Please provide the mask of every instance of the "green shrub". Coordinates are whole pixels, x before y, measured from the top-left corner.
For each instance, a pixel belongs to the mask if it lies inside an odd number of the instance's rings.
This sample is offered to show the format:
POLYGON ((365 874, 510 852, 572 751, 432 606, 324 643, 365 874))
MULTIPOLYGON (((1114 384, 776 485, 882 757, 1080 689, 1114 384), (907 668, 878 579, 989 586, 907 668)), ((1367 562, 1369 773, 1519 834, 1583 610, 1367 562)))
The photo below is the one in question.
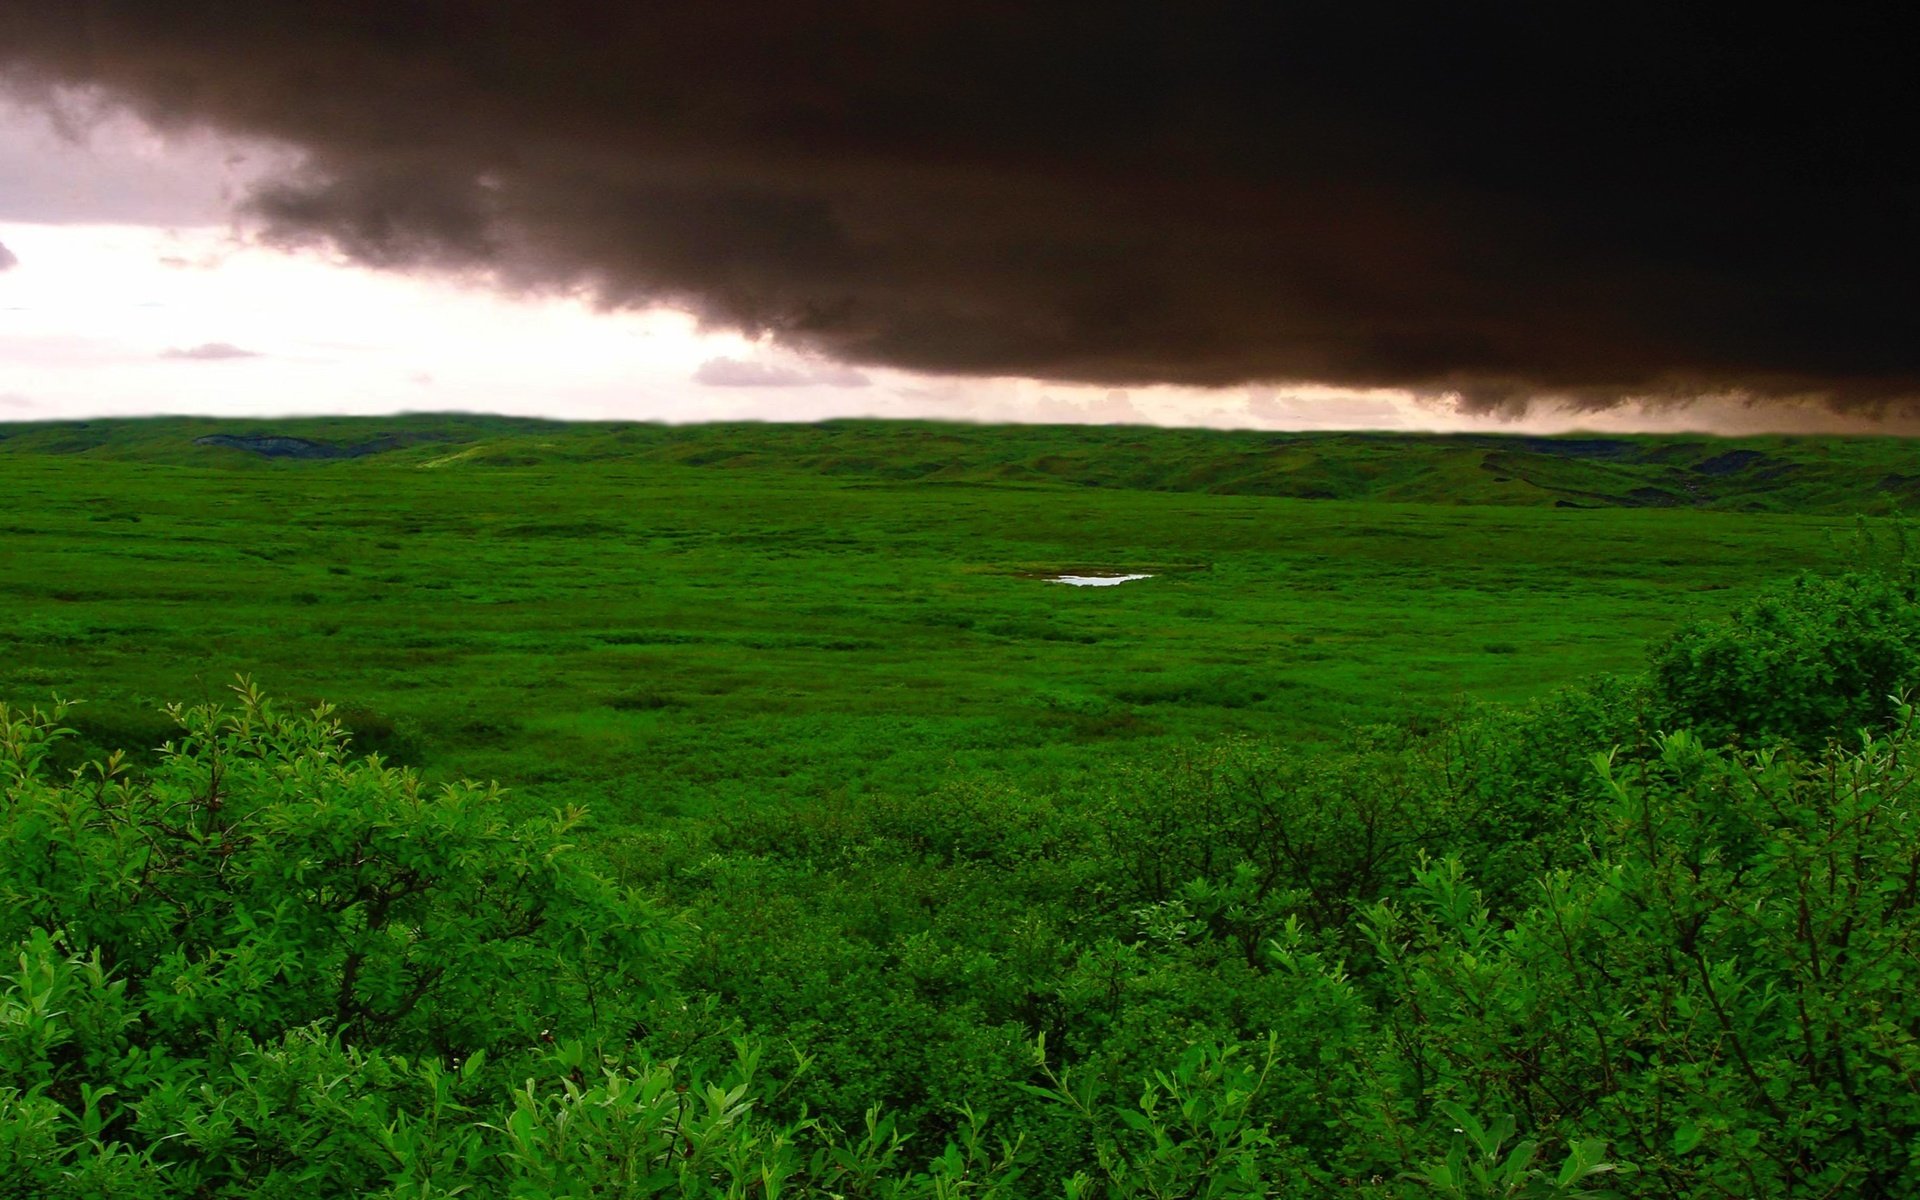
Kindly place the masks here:
POLYGON ((703 1065, 652 1055, 639 1040, 653 1027, 676 1036, 694 1015, 675 993, 682 938, 678 920, 592 873, 568 843, 582 825, 577 812, 509 826, 494 790, 464 783, 429 792, 414 774, 350 755, 328 709, 290 716, 244 685, 235 706, 171 710, 178 729, 151 771, 134 773, 118 755, 76 771, 58 770, 65 709, 0 712, 0 1197, 622 1196, 745 1197, 845 1194, 897 1197, 1002 1197, 1018 1174, 1018 1144, 996 1144, 969 1115, 943 1149, 912 1165, 901 1156, 908 1137, 876 1110, 852 1137, 807 1115, 774 1122, 761 1112, 779 1093, 745 1042, 731 1059, 703 1065))
POLYGON ((1890 697, 1920 679, 1920 602, 1910 579, 1875 572, 1830 578, 1807 574, 1766 591, 1725 619, 1698 622, 1677 632, 1653 649, 1651 670, 1657 723, 1665 729, 1691 728, 1712 744, 1735 740, 1758 747, 1780 739, 1811 750, 1832 736, 1850 740, 1863 728, 1885 728, 1894 711, 1890 697))
POLYGON ((1650 764, 1597 764, 1611 800, 1595 826, 1592 861, 1542 878, 1535 903, 1517 914, 1492 911, 1455 859, 1424 863, 1407 900, 1378 904, 1364 918, 1383 965, 1382 1039, 1349 1042, 1357 1073, 1378 1081, 1372 1103, 1348 1112, 1354 1131, 1382 1128, 1435 1154, 1435 1118, 1453 1109, 1512 1115, 1529 1135, 1579 1146, 1599 1138, 1641 1168, 1636 1194, 1667 1196, 1909 1196, 1920 1186, 1914 1150, 1920 1138, 1920 988, 1920 816, 1913 808, 1920 729, 1910 708, 1892 735, 1811 761, 1788 753, 1714 751, 1684 732, 1664 739, 1650 764))
MULTIPOLYGON (((0 940, 22 939, 34 928, 58 930, 67 944, 99 953, 176 1045, 198 1048, 221 1026, 264 1038, 319 1021, 354 1043, 421 1045, 451 1055, 530 1039, 543 1028, 582 1034, 590 1012, 613 1003, 629 1009, 659 995, 660 967, 671 961, 671 922, 635 896, 620 894, 563 851, 583 815, 576 811, 511 827, 493 790, 465 784, 430 791, 413 774, 347 755, 342 729, 321 710, 312 717, 284 715, 249 688, 234 711, 212 706, 174 711, 179 728, 152 771, 135 779, 114 760, 62 781, 19 759, 0 759, 0 774, 11 774, 0 854, 0 940)), ((57 730, 28 731, 10 715, 15 740, 41 748, 53 744, 57 730)))

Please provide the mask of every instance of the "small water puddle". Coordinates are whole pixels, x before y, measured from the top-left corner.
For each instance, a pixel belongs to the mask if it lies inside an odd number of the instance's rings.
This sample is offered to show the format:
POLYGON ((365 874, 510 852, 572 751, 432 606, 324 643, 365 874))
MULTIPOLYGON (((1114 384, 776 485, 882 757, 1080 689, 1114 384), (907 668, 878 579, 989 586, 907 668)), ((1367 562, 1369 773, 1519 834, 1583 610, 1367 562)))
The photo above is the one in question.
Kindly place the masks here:
POLYGON ((1098 587, 1113 586, 1136 580, 1152 578, 1152 574, 1087 575, 1063 574, 1049 577, 1047 581, 1082 587, 1098 587))

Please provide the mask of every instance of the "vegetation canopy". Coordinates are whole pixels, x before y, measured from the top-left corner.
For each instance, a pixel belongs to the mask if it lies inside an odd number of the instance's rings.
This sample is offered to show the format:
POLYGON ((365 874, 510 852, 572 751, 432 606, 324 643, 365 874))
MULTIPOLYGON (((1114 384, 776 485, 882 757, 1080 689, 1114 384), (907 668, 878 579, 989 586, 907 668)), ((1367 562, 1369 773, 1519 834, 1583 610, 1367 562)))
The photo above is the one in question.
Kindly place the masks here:
MULTIPOLYGON (((292 657, 359 605, 402 604, 430 629, 433 608, 410 599, 277 598, 291 581, 332 577, 311 542, 245 568, 230 543, 181 561, 228 567, 231 587, 197 608, 129 571, 121 591, 150 588, 142 633, 99 632, 118 620, 111 568, 162 545, 52 504, 9 534, 27 604, 13 622, 0 702, 0 1196, 1039 1197, 1904 1197, 1920 1189, 1920 595, 1897 526, 1868 525, 1843 552, 1852 569, 1788 574, 1684 513, 1545 513, 1605 538, 1612 568, 1479 510, 1403 510, 1341 533, 1318 502, 1269 500, 1292 519, 1285 546, 1232 530, 1233 496, 1204 523, 1134 494, 1044 493, 1105 521, 1146 516, 1162 562, 1213 539, 1210 569, 1074 595, 1011 572, 956 573, 936 606, 974 623, 919 626, 938 667, 989 647, 1007 671, 995 713, 946 724, 913 706, 909 667, 883 651, 781 644, 808 621, 768 622, 746 648, 737 612, 676 609, 672 588, 750 572, 778 538, 706 550, 705 566, 607 613, 565 654, 511 648, 546 617, 518 589, 587 561, 510 564, 487 583, 501 601, 459 654, 388 667, 331 660, 335 679, 382 678, 381 702, 274 701, 245 678, 220 697, 141 716, 131 696, 168 678, 143 643, 211 646, 200 623, 266 614, 275 632, 245 645, 292 657), (1510 581, 1550 556, 1597 594, 1564 606, 1552 645, 1588 646, 1666 581, 1666 622, 1645 630, 1622 670, 1577 672, 1543 652, 1548 634, 1508 632, 1511 652, 1477 652, 1498 699, 1391 705, 1346 664, 1237 662, 1319 643, 1271 640, 1224 649, 1204 629, 1254 630, 1284 602, 1259 591, 1285 569, 1360 582, 1362 570, 1309 560, 1338 545, 1402 596, 1460 590, 1482 569, 1510 581), (646 646, 656 671, 761 671, 814 701, 899 684, 893 725, 794 715, 790 720, 629 677, 600 729, 620 752, 756 739, 793 767, 755 803, 739 803, 768 759, 650 798, 636 764, 596 791, 590 764, 540 775, 541 764, 586 740, 581 709, 556 698, 607 687, 614 629, 646 646), (519 652, 550 665, 550 690, 475 687, 475 708, 441 707, 519 652), (1314 679, 1394 718, 1368 724, 1288 710, 1314 679), (1656 558, 1676 539, 1719 584, 1681 608, 1656 558), (21 695, 56 678, 96 681, 106 705, 21 695), (471 761, 526 766, 522 790, 464 782, 471 761), (980 631, 983 624, 1097 630, 1093 644, 980 631), (1092 659, 1167 668, 1094 684, 1071 673, 1092 659)), ((104 468, 85 485, 157 506, 137 515, 184 530, 266 529, 211 472, 104 468)), ((857 546, 901 544, 860 493, 804 474, 746 483, 826 504, 856 545, 833 582, 852 591, 880 577, 857 546)), ((340 520, 451 519, 355 476, 319 475, 340 520)), ((728 528, 721 493, 672 482, 684 507, 630 527, 728 528)), ((1833 523, 1727 516, 1815 561, 1833 523)), ((543 550, 616 542, 556 501, 543 550)), ((848 599, 818 619, 909 624, 894 600, 848 599)), ((9 480, 73 497, 80 485, 51 466, 9 480)), ((953 519, 985 537, 1012 502, 953 519)), ((273 467, 369 472, 365 457, 273 467)), ((1431 655, 1444 657, 1450 617, 1429 624, 1431 655)))

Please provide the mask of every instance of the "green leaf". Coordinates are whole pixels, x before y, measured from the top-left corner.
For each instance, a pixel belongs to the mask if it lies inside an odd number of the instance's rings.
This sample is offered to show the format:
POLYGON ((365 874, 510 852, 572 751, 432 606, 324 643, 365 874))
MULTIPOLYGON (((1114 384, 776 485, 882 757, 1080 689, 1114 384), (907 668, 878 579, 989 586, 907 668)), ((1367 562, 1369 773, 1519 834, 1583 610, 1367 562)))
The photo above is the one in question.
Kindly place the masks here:
POLYGON ((1672 1143, 1674 1153, 1680 1155, 1688 1154, 1700 1144, 1704 1136, 1703 1132, 1697 1124, 1690 1123, 1679 1126, 1674 1133, 1672 1143))

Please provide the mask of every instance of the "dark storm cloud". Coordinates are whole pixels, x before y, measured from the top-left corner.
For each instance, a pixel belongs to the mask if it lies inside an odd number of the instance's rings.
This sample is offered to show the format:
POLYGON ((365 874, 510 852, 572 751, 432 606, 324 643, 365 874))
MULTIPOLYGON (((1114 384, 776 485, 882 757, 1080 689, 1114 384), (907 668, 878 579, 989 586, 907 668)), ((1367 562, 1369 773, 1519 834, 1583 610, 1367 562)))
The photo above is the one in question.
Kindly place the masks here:
POLYGON ((0 272, 4 272, 18 265, 18 259, 4 244, 0 242, 0 272))
POLYGON ((224 342, 213 342, 187 348, 171 348, 161 353, 162 358, 176 360, 203 361, 226 361, 261 357, 258 353, 224 342))
POLYGON ((1707 12, 1699 6, 1236 4, 1199 0, 1155 4, 873 3, 563 0, 13 0, 0 11, 0 55, 26 88, 50 81, 104 86, 162 124, 202 122, 304 146, 307 165, 257 191, 251 205, 275 240, 324 243, 377 266, 484 268, 509 287, 583 287, 611 306, 665 302, 836 360, 928 370, 1126 384, 1303 380, 1461 392, 1474 407, 1512 405, 1544 392, 1586 403, 1715 392, 1880 404, 1920 394, 1912 222, 1920 186, 1908 122, 1920 85, 1894 5, 1707 12))

